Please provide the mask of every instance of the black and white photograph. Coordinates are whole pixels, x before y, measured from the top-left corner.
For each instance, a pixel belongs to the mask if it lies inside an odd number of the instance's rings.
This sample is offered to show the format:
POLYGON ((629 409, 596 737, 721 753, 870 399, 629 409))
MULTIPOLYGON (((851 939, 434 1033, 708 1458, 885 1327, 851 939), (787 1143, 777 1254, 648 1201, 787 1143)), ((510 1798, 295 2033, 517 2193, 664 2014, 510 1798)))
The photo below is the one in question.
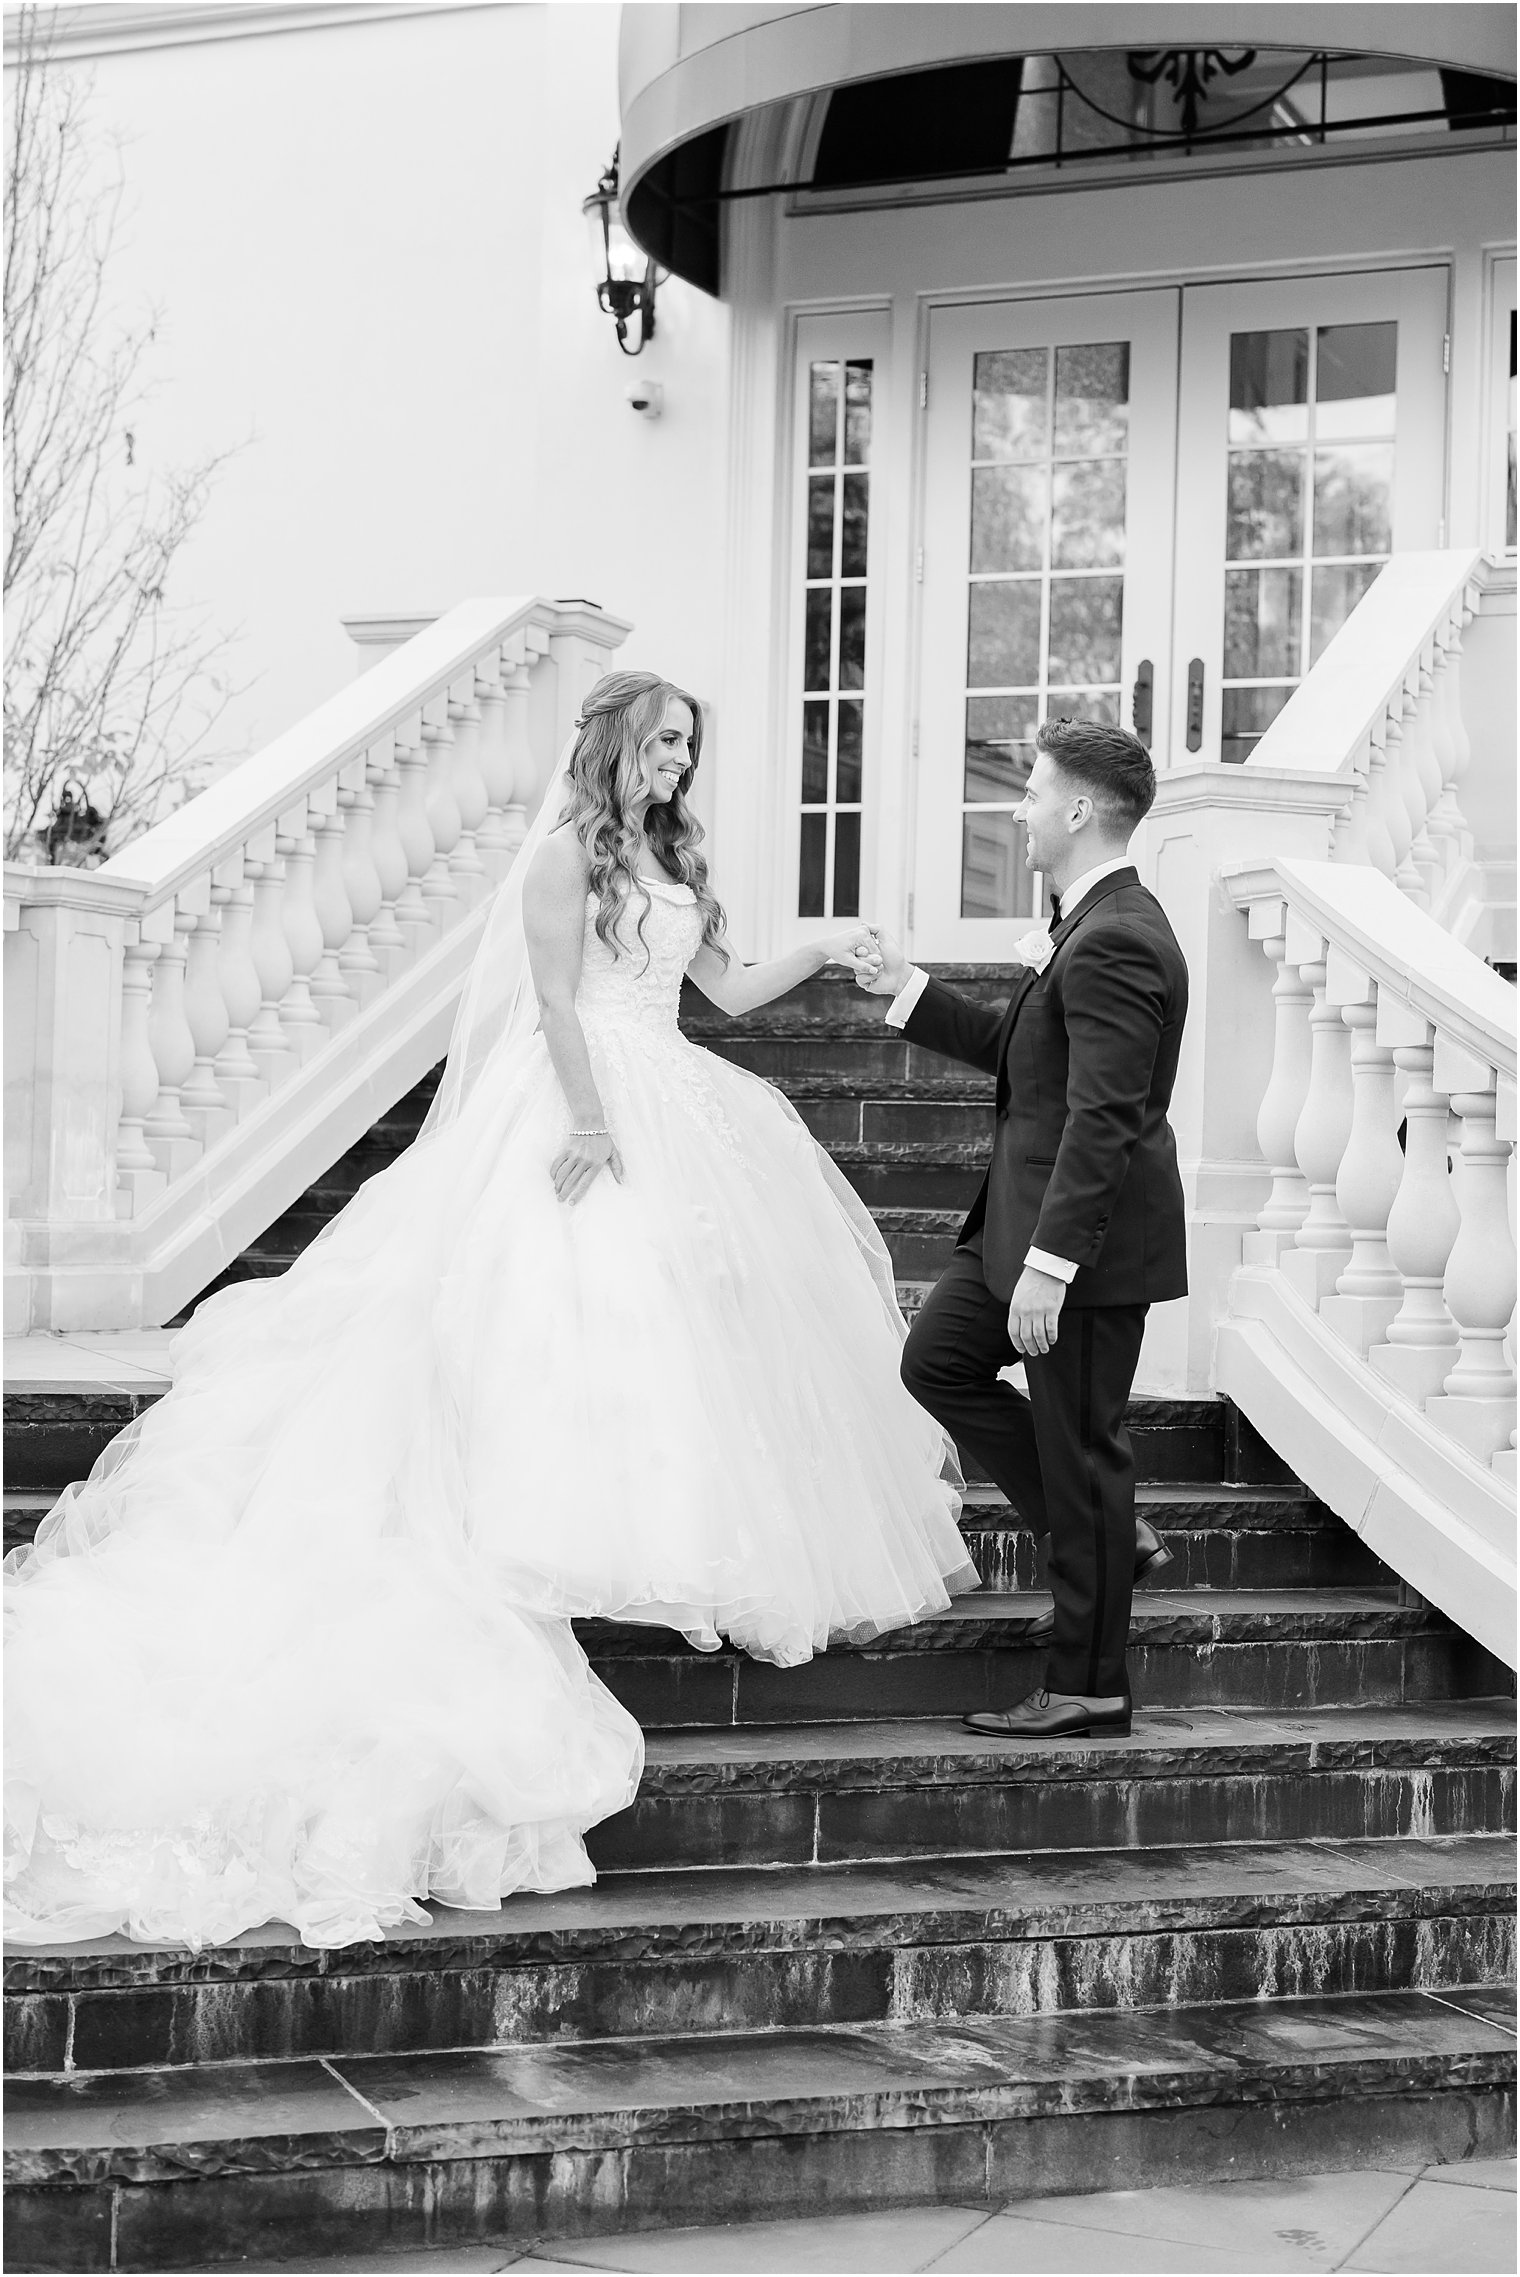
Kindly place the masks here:
POLYGON ((4 27, 4 2257, 8 2272, 729 2277, 1335 2272, 1508 2277, 1516 2270, 1516 8, 1419 0, 5 0, 4 27))

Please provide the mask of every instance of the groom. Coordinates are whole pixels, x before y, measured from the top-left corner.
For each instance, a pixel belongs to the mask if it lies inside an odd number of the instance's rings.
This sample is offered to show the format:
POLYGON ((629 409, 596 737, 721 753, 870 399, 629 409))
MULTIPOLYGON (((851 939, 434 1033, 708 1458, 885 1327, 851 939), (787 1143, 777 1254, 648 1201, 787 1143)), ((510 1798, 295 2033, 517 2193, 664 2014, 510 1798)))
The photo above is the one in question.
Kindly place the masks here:
POLYGON ((1043 724, 1022 805, 1027 864, 1052 886, 1052 922, 1002 1012, 971 1002, 908 963, 896 941, 881 933, 879 969, 859 984, 894 998, 885 1019, 910 1041, 996 1076, 996 1117, 991 1165, 948 1265, 910 1329, 901 1376, 916 1400, 981 1461, 1024 1519, 1048 1538, 1054 1614, 1028 1623, 1025 1638, 1050 1643, 1046 1685, 1009 1711, 966 1715, 972 1730, 1016 1739, 1129 1731, 1132 1706, 1125 1657, 1133 1584, 1170 1564, 1170 1554, 1135 1512, 1133 1455, 1124 1419, 1149 1304, 1186 1294, 1184 1206, 1168 1112, 1187 1005, 1187 967, 1165 915, 1126 855, 1130 836, 1155 799, 1154 769, 1143 744, 1117 727, 1056 718, 1043 724), (998 1376, 1018 1358, 1026 1362, 1027 1401, 998 1376))

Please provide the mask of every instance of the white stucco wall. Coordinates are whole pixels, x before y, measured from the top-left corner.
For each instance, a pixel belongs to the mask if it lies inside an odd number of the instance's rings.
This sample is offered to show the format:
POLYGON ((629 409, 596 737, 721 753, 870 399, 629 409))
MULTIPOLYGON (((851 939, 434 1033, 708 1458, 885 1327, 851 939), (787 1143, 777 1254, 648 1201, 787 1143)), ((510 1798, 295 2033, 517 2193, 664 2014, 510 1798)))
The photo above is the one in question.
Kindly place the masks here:
POLYGON ((727 312, 679 282, 660 293, 658 336, 638 366, 619 356, 611 322, 597 310, 581 206, 617 141, 615 5, 490 5, 100 55, 86 62, 102 133, 119 137, 127 192, 116 278, 124 302, 163 310, 154 363, 159 392, 137 429, 138 462, 178 463, 241 442, 182 566, 178 591, 240 630, 232 669, 246 685, 220 736, 234 752, 254 750, 353 675, 356 656, 338 620, 359 612, 440 610, 471 594, 529 590, 589 597, 637 624, 624 654, 710 691, 716 666, 727 312), (622 399, 635 370, 664 381, 665 417, 645 422, 622 399))

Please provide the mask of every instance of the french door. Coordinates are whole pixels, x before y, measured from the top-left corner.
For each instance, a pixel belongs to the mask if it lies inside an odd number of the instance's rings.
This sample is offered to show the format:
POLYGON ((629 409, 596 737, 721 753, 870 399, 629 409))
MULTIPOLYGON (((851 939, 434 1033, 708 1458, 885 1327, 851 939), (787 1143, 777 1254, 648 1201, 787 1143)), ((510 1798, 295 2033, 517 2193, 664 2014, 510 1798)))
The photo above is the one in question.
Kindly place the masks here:
POLYGON ((1040 882, 1025 869, 1023 828, 1013 817, 1033 761, 1035 728, 1051 713, 1131 723, 1137 685, 1142 715, 1167 716, 1178 291, 1167 290, 935 309, 930 328, 923 570, 923 665, 920 707, 913 943, 918 956, 996 961, 1040 906, 1040 882))
POLYGON ((1444 477, 1446 269, 1423 269, 936 308, 931 318, 926 415, 922 635, 911 946, 920 958, 998 961, 1043 905, 1042 882, 1025 869, 1018 805, 1041 719, 1056 713, 1114 720, 1141 733, 1159 765, 1243 760, 1392 551, 1440 545, 1444 477))

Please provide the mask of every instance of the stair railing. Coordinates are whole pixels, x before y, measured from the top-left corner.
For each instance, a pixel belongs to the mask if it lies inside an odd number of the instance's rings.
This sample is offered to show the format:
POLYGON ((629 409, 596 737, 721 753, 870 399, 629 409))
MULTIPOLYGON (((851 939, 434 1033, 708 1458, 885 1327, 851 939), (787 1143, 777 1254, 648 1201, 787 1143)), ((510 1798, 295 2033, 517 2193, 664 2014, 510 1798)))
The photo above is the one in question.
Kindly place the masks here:
POLYGON ((1402 553, 1391 558, 1248 756, 1246 768, 1287 768, 1344 778, 1351 794, 1335 825, 1332 859, 1369 865, 1393 880, 1406 899, 1445 922, 1470 899, 1473 842, 1458 799, 1472 753, 1461 704, 1462 634, 1479 610, 1487 571, 1483 554, 1471 551, 1402 553))
POLYGON ((1410 1584, 1513 1666, 1515 1621, 1515 1263, 1516 993, 1375 866, 1279 858, 1227 865, 1223 883, 1273 968, 1274 1043, 1256 1131, 1271 1183, 1244 1244, 1215 1348, 1215 1379, 1310 1485, 1410 1584))
POLYGON ((8 1331, 151 1326, 166 1320, 439 1058, 490 898, 510 863, 581 697, 630 628, 590 604, 526 598, 467 601, 428 625, 303 721, 92 872, 5 866, 6 1072, 6 1323, 8 1331))

